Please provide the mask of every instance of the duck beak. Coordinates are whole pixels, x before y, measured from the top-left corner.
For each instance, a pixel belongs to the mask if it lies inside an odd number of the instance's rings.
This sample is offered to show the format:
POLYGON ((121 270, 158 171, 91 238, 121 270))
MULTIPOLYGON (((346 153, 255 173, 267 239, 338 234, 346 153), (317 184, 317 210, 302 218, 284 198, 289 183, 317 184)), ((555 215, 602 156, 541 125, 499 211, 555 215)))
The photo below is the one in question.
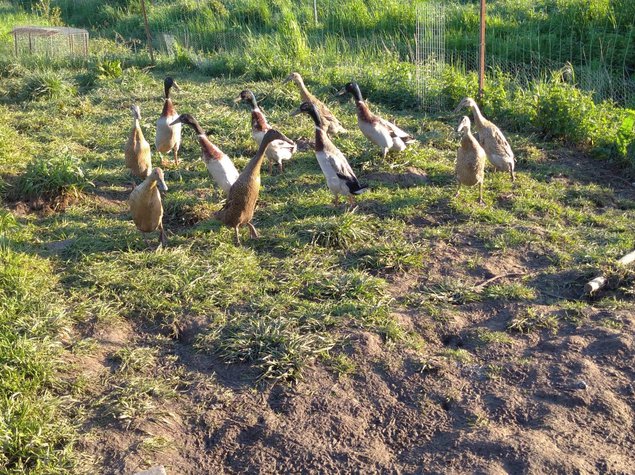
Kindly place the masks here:
POLYGON ((464 105, 463 103, 459 103, 459 104, 452 113, 456 114, 458 113, 463 109, 464 105))
POLYGON ((334 95, 338 96, 342 96, 346 94, 348 92, 345 87, 341 89, 334 95))
POLYGON ((181 89, 176 82, 177 81, 174 81, 172 87, 177 91, 181 91, 181 89))
POLYGON ((303 112, 302 111, 299 107, 298 109, 295 110, 290 113, 290 116, 295 116, 303 112))
POLYGON ((290 75, 286 77, 282 82, 282 84, 285 84, 291 81, 292 80, 292 76, 290 75))
POLYGON ((169 124, 169 126, 172 126, 178 123, 181 123, 182 122, 180 117, 176 117, 178 118, 174 120, 174 121, 169 124))
POLYGON ((163 179, 159 179, 158 181, 157 179, 157 187, 160 191, 164 192, 168 191, 168 188, 166 184, 163 179))
POLYGON ((242 97, 240 95, 234 99, 233 100, 234 103, 238 103, 242 101, 242 97))

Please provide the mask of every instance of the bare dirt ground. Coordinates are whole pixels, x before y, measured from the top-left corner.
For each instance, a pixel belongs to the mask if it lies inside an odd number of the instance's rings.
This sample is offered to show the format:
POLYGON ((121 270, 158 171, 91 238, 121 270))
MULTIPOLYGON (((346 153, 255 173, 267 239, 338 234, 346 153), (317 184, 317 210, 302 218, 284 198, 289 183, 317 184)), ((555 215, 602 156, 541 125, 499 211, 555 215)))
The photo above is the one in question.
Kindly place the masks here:
MULTIPOLYGON (((404 327, 422 337, 422 348, 385 344, 378 335, 359 329, 347 334, 344 351, 356 365, 353 373, 341 376, 317 363, 297 383, 260 384, 249 365, 226 365, 214 356, 194 351, 195 336, 205 321, 193 321, 176 337, 146 324, 80 328, 77 332, 95 339, 97 350, 74 361, 88 380, 101 382, 94 392, 95 401, 108 399, 109 375, 118 367, 111 354, 126 346, 159 347, 155 378, 176 378, 176 397, 166 399, 134 422, 116 421, 103 410, 109 404, 95 404, 80 447, 109 473, 127 474, 162 463, 170 474, 235 473, 501 473, 626 474, 635 471, 635 316, 630 305, 597 305, 594 300, 566 315, 551 304, 556 300, 579 300, 585 276, 570 273, 544 274, 550 262, 528 246, 504 253, 485 249, 474 236, 465 236, 463 242, 432 242, 432 265, 420 274, 392 278, 395 316, 404 327), (535 279, 540 293, 537 303, 494 301, 455 302, 436 312, 424 303, 413 305, 431 285, 449 279, 461 279, 475 286, 497 275, 505 283, 525 275, 535 279), (511 332, 508 325, 525 315, 535 324, 525 332, 511 332), (480 264, 467 271, 464 263, 477 256, 480 264)), ((594 163, 570 160, 572 166, 584 167, 585 175, 611 181, 629 197, 635 192, 611 170, 598 170, 594 163)), ((429 226, 445 216, 437 216, 420 225, 429 226)))

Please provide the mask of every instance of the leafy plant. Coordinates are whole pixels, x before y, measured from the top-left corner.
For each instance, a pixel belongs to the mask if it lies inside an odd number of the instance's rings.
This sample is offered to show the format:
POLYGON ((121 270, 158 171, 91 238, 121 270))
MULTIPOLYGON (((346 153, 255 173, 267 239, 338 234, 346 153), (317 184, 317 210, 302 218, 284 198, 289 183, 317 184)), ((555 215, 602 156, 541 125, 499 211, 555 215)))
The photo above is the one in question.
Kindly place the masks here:
POLYGON ((109 59, 103 59, 97 66, 97 77, 102 80, 116 79, 121 77, 123 73, 122 65, 120 60, 109 59))

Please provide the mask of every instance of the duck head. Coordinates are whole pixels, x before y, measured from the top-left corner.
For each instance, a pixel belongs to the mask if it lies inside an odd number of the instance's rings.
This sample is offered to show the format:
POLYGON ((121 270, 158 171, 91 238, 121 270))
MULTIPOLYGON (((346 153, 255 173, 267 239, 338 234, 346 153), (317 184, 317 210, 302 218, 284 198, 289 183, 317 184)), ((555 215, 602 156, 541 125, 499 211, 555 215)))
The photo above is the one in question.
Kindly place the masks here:
POLYGON ((291 81, 295 82, 297 84, 303 83, 303 80, 300 74, 296 72, 292 72, 284 79, 283 84, 287 83, 291 81))
POLYGON ((335 95, 340 96, 350 93, 356 101, 361 101, 363 100, 360 88, 356 82, 349 82, 335 95))
POLYGON ((293 116, 303 113, 308 114, 314 121, 318 128, 321 124, 321 118, 317 109, 313 103, 309 102, 303 102, 298 109, 297 109, 289 114, 293 116))
POLYGON ((168 190, 168 188, 164 180, 164 174, 162 168, 156 167, 158 168, 154 168, 148 178, 153 182, 156 182, 157 187, 159 190, 164 192, 168 190))
POLYGON ((134 104, 130 106, 130 108, 131 114, 134 119, 139 120, 141 119, 141 115, 139 106, 135 104, 134 104))
POLYGON ((258 107, 257 102, 255 96, 252 91, 247 89, 242 91, 234 100, 234 103, 245 103, 249 104, 252 109, 258 107))
POLYGON ((471 122, 468 116, 463 116, 461 119, 457 128, 457 133, 462 137, 466 135, 470 132, 471 122))
POLYGON ((165 98, 169 98, 170 91, 173 86, 176 91, 180 91, 181 89, 173 78, 168 76, 164 80, 164 86, 165 98))
POLYGON ((270 129, 264 136, 261 144, 268 144, 275 140, 280 140, 288 143, 294 146, 295 142, 290 139, 280 132, 274 129, 270 129))
POLYGON ((191 127, 200 135, 205 133, 202 128, 199 124, 197 120, 190 114, 181 114, 172 122, 168 125, 172 126, 178 123, 180 123, 191 127))
POLYGON ((454 111, 454 113, 458 113, 461 109, 466 108, 473 109, 471 108, 476 108, 478 107, 474 99, 470 98, 471 97, 467 97, 463 99, 462 99, 454 111))

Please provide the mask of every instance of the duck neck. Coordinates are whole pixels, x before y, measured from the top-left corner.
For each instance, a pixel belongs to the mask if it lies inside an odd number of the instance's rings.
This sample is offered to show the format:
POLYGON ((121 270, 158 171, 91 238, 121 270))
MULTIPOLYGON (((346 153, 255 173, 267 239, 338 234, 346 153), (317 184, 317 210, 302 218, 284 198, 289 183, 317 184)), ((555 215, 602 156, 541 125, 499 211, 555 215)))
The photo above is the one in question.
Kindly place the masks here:
POLYGON ((272 140, 263 140, 260 145, 258 150, 256 154, 250 161, 246 166, 241 175, 244 174, 250 177, 259 176, 262 163, 265 155, 265 150, 272 140))
POLYGON ((170 98, 166 97, 164 101, 164 104, 162 112, 162 116, 167 117, 169 117, 175 115, 176 113, 175 109, 170 98))
POLYGON ((172 85, 164 84, 164 89, 165 99, 169 99, 170 93, 170 92, 172 85))
POLYGON ((485 119, 480 110, 480 109, 477 104, 474 103, 472 107, 473 117, 474 117, 475 125, 479 128, 480 128, 484 125, 485 119))
POLYGON ((300 90, 300 94, 302 97, 304 101, 311 101, 311 97, 310 94, 305 85, 302 78, 297 78, 295 81, 298 86, 300 90))
POLYGON ((368 107, 363 100, 356 100, 357 114, 359 119, 366 122, 372 122, 373 117, 372 116, 368 107))

